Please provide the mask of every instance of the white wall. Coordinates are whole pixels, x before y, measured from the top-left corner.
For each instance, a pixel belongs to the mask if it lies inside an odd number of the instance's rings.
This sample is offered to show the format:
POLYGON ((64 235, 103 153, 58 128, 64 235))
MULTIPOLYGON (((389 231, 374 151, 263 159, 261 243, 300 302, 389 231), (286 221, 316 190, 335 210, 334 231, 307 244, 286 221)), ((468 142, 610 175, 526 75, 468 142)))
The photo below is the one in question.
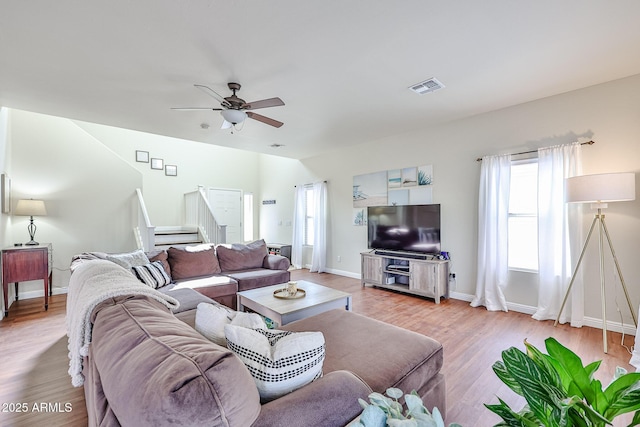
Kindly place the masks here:
MULTIPOLYGON (((70 120, 16 110, 11 110, 11 133, 12 149, 11 158, 13 203, 22 198, 44 199, 48 216, 34 218, 37 226, 36 241, 43 243, 53 243, 53 286, 55 291, 68 285, 68 269, 72 256, 83 251, 126 251, 135 247, 131 225, 136 223, 135 212, 132 208, 135 188, 142 186, 142 175, 124 162, 109 149, 89 135, 70 120)), ((12 220, 10 242, 26 242, 29 238, 26 228, 30 218, 14 216, 12 220)), ((41 281, 21 283, 19 291, 23 298, 42 294, 43 286, 41 281)))
MULTIPOLYGON (((640 75, 631 77, 426 129, 420 132, 401 134, 354 147, 349 147, 327 154, 299 161, 264 157, 262 161, 262 193, 265 198, 277 198, 277 210, 261 205, 261 224, 275 228, 274 235, 284 240, 286 234, 273 224, 291 214, 294 184, 319 179, 329 179, 330 222, 328 244, 328 267, 333 271, 351 275, 360 275, 359 253, 367 249, 366 227, 352 226, 352 179, 354 175, 403 167, 432 164, 434 172, 433 202, 442 204, 442 249, 450 252, 452 257, 452 271, 456 272, 458 293, 473 295, 475 290, 477 231, 477 195, 480 164, 475 159, 484 155, 514 152, 570 142, 580 139, 593 139, 597 144, 583 148, 583 168, 584 174, 626 171, 640 172, 640 75), (274 170, 282 171, 289 182, 285 185, 271 178, 274 170)), ((635 309, 640 303, 640 288, 636 285, 640 274, 640 198, 633 202, 611 204, 606 213, 608 226, 635 309)), ((524 309, 537 305, 537 287, 535 275, 512 274, 506 297, 513 307, 524 309)), ((585 316, 601 320, 596 245, 584 261, 586 268, 585 316)), ((614 278, 612 262, 608 259, 606 269, 608 285, 608 320, 615 322, 621 321, 615 305, 616 299, 626 324, 632 321, 618 283, 614 278)), ((584 211, 586 228, 592 220, 593 213, 586 207, 584 211)))
POLYGON ((81 127, 116 153, 126 162, 143 176, 143 191, 146 205, 153 225, 158 226, 168 225, 170 226, 181 225, 184 215, 184 194, 196 190, 198 185, 220 188, 238 189, 248 192, 259 193, 258 177, 259 161, 259 154, 245 151, 168 137, 83 122, 75 122, 81 127), (166 176, 164 170, 152 170, 149 163, 135 162, 135 150, 147 151, 151 157, 164 159, 164 164, 177 165, 178 176, 166 176))
MULTIPOLYGON (((85 251, 105 251, 110 252, 129 251, 135 248, 132 226, 138 222, 134 193, 136 188, 142 188, 153 225, 181 225, 184 213, 183 193, 195 190, 199 184, 209 187, 240 189, 258 194, 259 155, 254 153, 116 128, 16 110, 3 110, 0 116, 0 128, 6 137, 0 138, 0 160, 9 159, 6 167, 12 169, 13 204, 20 198, 39 198, 45 200, 48 216, 34 218, 37 226, 36 241, 53 244, 53 280, 54 292, 59 292, 68 285, 69 265, 72 256, 85 251), (164 171, 150 169, 150 164, 135 162, 135 150, 149 151, 151 157, 162 158, 166 164, 178 165, 178 177, 165 176, 164 171)), ((3 247, 28 240, 28 217, 12 217, 2 214, 0 226, 7 229, 2 235, 3 247)), ((19 290, 22 299, 42 295, 43 287, 41 281, 22 283, 19 290)), ((258 219, 253 227, 258 228, 258 219)))

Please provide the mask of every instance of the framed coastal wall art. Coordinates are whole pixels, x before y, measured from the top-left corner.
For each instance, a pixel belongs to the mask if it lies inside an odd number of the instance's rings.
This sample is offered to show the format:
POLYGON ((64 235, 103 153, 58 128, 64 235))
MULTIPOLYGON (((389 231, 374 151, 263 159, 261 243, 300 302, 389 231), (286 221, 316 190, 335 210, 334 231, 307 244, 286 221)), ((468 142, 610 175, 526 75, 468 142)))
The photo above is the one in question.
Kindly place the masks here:
POLYGON ((405 205, 428 204, 433 203, 432 185, 433 181, 433 165, 424 165, 426 166, 408 167, 353 176, 353 216, 352 221, 353 225, 359 226, 367 224, 366 207, 371 206, 405 205))

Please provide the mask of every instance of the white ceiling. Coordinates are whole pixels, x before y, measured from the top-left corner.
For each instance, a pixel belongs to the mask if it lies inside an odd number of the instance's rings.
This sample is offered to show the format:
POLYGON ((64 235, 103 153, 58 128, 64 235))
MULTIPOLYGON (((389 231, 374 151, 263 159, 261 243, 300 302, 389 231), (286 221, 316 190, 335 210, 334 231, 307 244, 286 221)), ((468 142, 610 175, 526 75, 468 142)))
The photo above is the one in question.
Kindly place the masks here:
POLYGON ((2 0, 0 7, 0 105, 15 108, 202 142, 302 159, 332 149, 419 129, 640 73, 640 2, 636 0, 541 0, 535 1, 489 0, 484 1, 378 0, 321 1, 277 0, 210 1, 202 0, 126 0, 104 1, 70 0, 2 0), (171 107, 218 107, 216 101, 194 87, 194 83, 206 85, 227 97, 229 80, 244 85, 238 95, 248 101, 279 96, 287 105, 256 111, 286 124, 279 129, 248 119, 240 132, 219 129, 222 119, 218 112, 172 112, 171 107), (406 88, 434 76, 447 87, 431 94, 417 95, 406 88), (284 147, 271 148, 274 142, 284 147))

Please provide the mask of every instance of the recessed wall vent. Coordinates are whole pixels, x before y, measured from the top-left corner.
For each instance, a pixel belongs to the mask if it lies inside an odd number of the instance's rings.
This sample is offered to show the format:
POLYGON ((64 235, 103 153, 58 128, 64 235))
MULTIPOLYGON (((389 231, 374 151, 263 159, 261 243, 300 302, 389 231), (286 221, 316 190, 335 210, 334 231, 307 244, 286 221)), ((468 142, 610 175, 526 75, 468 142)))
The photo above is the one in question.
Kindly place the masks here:
POLYGON ((408 88, 421 95, 422 94, 433 92, 440 89, 444 88, 445 86, 435 78, 431 78, 427 80, 420 83, 414 84, 408 88))

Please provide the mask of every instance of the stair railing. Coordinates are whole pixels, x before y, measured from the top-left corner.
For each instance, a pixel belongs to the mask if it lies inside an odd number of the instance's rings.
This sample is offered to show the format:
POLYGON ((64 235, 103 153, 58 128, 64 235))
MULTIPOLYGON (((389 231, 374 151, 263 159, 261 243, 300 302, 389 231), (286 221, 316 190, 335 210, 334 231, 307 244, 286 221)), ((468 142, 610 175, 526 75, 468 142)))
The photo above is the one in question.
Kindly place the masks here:
POLYGON ((144 251, 148 251, 155 247, 155 227, 151 224, 141 190, 137 187, 136 192, 138 219, 138 223, 134 228, 134 233, 137 245, 139 249, 143 249, 144 251))
POLYGON ((207 199, 204 187, 199 186, 197 190, 189 193, 185 193, 185 221, 187 225, 196 226, 199 234, 203 242, 219 244, 220 243, 226 243, 226 225, 220 224, 216 220, 211 207, 207 199))

